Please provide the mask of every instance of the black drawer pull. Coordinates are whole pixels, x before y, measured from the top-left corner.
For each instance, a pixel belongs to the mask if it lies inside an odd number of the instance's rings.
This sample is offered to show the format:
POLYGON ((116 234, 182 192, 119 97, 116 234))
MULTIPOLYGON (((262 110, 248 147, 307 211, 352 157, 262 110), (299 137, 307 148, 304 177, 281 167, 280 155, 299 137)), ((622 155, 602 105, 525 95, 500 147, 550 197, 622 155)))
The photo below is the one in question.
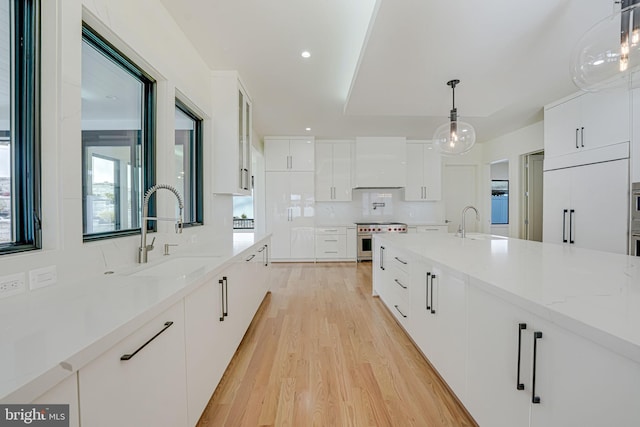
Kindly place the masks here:
POLYGON ((407 314, 406 316, 399 308, 398 305, 394 305, 395 309, 400 313, 403 318, 407 318, 407 314))
POLYGON ((536 377, 537 355, 537 340, 542 338, 542 332, 536 331, 534 334, 533 362, 532 383, 532 403, 539 404, 541 400, 539 396, 537 396, 535 392, 536 382, 536 377))
POLYGON ((171 326, 173 325, 173 321, 168 321, 164 323, 164 328, 161 330, 150 339, 146 342, 140 347, 132 353, 121 356, 120 360, 125 361, 129 360, 132 358, 146 346, 171 326))
POLYGON ((426 275, 426 310, 430 311, 431 309, 431 307, 429 303, 429 287, 431 276, 431 272, 427 272, 426 275))
POLYGON ((397 257, 395 257, 396 260, 405 265, 407 264, 407 262, 397 257))
POLYGON ((435 314, 436 313, 434 301, 433 296, 434 278, 435 280, 437 276, 434 274, 432 274, 431 277, 431 285, 430 294, 431 305, 430 309, 431 314, 435 314))
POLYGON ((518 341, 517 364, 517 390, 524 390, 524 384, 520 382, 521 364, 521 348, 522 330, 526 329, 527 327, 526 323, 519 323, 518 328, 518 341))
POLYGON ((398 279, 394 279, 394 280, 400 287, 404 289, 408 289, 408 287, 402 284, 398 279))
POLYGON ((255 259, 255 254, 252 254, 251 256, 244 260, 247 262, 251 261, 254 257, 255 259))

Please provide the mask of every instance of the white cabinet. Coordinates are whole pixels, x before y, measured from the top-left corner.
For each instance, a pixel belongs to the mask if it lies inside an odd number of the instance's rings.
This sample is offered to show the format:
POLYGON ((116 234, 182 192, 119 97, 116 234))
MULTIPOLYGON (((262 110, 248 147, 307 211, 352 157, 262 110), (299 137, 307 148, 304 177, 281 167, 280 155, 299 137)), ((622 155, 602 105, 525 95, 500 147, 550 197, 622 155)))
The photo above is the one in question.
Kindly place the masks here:
POLYGON ((264 137, 265 153, 265 171, 314 171, 315 164, 314 157, 315 146, 313 137, 280 138, 268 137, 264 137))
POLYGON ((351 181, 351 168, 353 144, 348 141, 333 142, 325 141, 317 141, 315 145, 315 177, 316 201, 351 201, 352 198, 351 193, 352 188, 351 181))
POLYGON ((620 89, 613 91, 603 91, 592 93, 585 93, 555 105, 545 107, 544 120, 544 138, 545 158, 551 158, 580 151, 587 150, 630 140, 630 101, 628 89, 620 89))
POLYGON ((405 191, 405 200, 410 201, 434 201, 441 200, 442 186, 442 163, 440 154, 434 149, 432 143, 408 141, 407 144, 407 175, 405 191))
POLYGON ((379 276, 380 282, 376 288, 378 294, 380 298, 405 330, 410 333, 412 325, 411 310, 411 271, 412 259, 404 253, 401 253, 394 248, 383 246, 378 248, 378 263, 374 263, 374 270, 376 267, 382 272, 379 276))
POLYGON ((221 193, 247 195, 251 195, 251 144, 252 112, 251 101, 239 78, 236 71, 214 71, 213 76, 213 103, 214 123, 213 130, 214 134, 213 155, 213 183, 214 193, 221 193))
POLYGON ((466 311, 467 285, 465 276, 431 262, 420 260, 414 262, 414 268, 411 282, 413 288, 413 292, 411 300, 414 330, 412 336, 415 342, 460 399, 464 402, 466 390, 466 338, 467 332, 466 311))
POLYGON ((407 227, 407 232, 412 233, 448 233, 448 226, 444 225, 412 225, 407 227))
POLYGON ((573 427, 610 425, 631 427, 636 425, 640 415, 640 407, 636 404, 640 398, 640 365, 481 290, 471 285, 469 293, 468 397, 464 404, 479 424, 495 427, 530 426, 534 427, 553 426, 573 427))
POLYGON ((185 363, 184 306, 182 300, 150 321, 106 352, 79 370, 80 425, 93 427, 132 426, 155 426, 178 427, 187 425, 187 415, 185 363))
POLYGON ((40 404, 44 405, 53 404, 69 404, 69 412, 68 427, 79 427, 79 412, 78 389, 77 374, 74 373, 40 396, 31 403, 36 404, 40 404))
POLYGON ((346 253, 347 259, 355 261, 357 258, 357 232, 356 227, 347 227, 346 232, 346 253))
POLYGON ((593 93, 582 94, 559 104, 545 108, 545 157, 551 157, 570 153, 580 150, 595 148, 630 140, 629 92, 625 89, 614 91, 604 91, 593 93))
POLYGON ((266 172, 266 220, 267 232, 272 233, 270 250, 271 259, 275 261, 286 260, 311 260, 315 259, 314 228, 314 172, 266 172))
POLYGON ((324 227, 322 228, 316 228, 315 245, 316 243, 315 254, 317 260, 342 260, 347 258, 347 244, 346 227, 324 227))
POLYGON ((405 187, 407 179, 406 170, 407 153, 406 148, 406 138, 402 137, 357 137, 356 142, 355 183, 354 187, 374 188, 397 187, 405 187))
POLYGON ((628 208, 629 174, 628 159, 619 160, 575 167, 548 171, 544 171, 543 232, 543 241, 547 243, 565 243, 587 248, 619 253, 627 253, 628 208))

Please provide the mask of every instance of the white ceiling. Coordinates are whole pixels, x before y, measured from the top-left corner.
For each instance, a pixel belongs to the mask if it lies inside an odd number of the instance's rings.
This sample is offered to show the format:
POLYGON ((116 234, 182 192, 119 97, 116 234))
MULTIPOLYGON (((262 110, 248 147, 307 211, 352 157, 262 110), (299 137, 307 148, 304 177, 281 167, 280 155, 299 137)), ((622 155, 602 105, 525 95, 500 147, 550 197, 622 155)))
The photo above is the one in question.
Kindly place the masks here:
POLYGON ((212 69, 237 69, 243 78, 254 104, 254 127, 259 135, 303 135, 307 126, 317 138, 393 135, 429 139, 438 125, 446 121, 451 104, 451 91, 446 82, 454 78, 462 80, 456 91, 456 103, 461 119, 475 125, 479 141, 485 141, 540 120, 543 105, 577 91, 569 76, 571 53, 580 36, 600 19, 613 12, 613 0, 483 0, 223 0, 161 0, 212 69), (301 50, 310 50, 312 57, 305 60, 300 57, 301 50))

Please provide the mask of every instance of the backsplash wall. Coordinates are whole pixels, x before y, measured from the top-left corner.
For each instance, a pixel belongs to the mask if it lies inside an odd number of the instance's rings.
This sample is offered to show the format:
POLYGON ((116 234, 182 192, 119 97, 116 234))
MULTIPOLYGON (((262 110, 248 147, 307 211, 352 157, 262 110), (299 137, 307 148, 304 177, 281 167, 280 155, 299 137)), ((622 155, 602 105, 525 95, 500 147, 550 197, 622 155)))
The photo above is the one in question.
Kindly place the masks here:
POLYGON ((316 225, 347 225, 357 222, 382 222, 395 221, 410 224, 444 223, 444 202, 410 202, 404 201, 404 189, 353 189, 351 202, 316 202, 316 225))

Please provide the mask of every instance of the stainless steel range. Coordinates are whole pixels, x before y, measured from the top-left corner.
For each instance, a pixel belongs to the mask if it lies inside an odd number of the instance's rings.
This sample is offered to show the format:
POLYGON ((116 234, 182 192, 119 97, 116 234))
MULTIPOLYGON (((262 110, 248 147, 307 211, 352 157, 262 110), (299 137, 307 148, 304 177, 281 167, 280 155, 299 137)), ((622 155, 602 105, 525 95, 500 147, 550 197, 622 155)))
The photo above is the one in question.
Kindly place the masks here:
POLYGON ((392 222, 368 222, 366 223, 357 223, 357 261, 368 261, 372 260, 372 250, 373 252, 372 237, 374 234, 389 233, 407 233, 407 224, 392 222))

